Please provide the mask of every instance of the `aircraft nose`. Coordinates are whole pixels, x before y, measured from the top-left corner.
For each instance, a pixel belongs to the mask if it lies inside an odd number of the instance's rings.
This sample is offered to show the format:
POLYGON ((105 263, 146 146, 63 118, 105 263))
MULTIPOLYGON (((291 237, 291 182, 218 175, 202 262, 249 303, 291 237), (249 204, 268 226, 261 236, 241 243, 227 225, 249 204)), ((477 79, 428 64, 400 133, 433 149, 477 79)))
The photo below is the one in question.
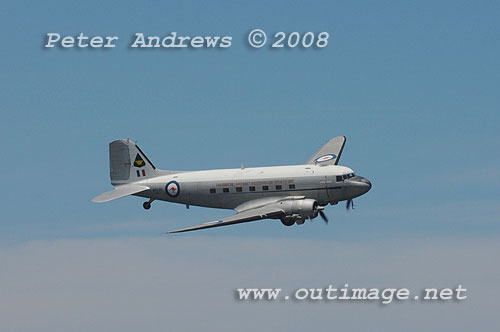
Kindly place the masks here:
POLYGON ((359 187, 360 183, 363 191, 362 195, 363 194, 367 192, 371 189, 372 185, 370 181, 367 179, 363 177, 359 176, 356 176, 351 179, 353 180, 357 183, 359 187))
POLYGON ((367 179, 363 177, 360 177, 359 181, 366 184, 367 186, 368 184, 368 188, 367 192, 368 191, 370 190, 372 186, 371 182, 367 179))

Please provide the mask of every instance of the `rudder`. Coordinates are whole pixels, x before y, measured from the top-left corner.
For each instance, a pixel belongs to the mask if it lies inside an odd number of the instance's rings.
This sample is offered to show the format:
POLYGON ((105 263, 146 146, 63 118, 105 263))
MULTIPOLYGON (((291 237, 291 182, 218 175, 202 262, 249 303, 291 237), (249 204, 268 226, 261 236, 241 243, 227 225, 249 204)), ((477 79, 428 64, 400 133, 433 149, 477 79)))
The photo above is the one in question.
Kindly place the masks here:
POLYGON ((155 167, 151 162, 135 143, 129 140, 122 139, 113 141, 109 145, 110 177, 112 185, 119 185, 137 181, 156 176, 158 175, 155 167))

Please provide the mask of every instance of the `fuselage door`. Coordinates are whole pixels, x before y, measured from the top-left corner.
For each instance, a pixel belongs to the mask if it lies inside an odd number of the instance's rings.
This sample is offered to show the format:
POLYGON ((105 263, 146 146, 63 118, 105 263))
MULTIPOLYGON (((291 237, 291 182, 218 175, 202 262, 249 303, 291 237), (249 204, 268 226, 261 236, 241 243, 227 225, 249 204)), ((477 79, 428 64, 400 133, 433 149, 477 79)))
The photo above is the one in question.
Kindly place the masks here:
POLYGON ((330 189, 328 188, 331 188, 333 183, 332 178, 329 176, 324 176, 320 181, 320 188, 325 188, 320 190, 320 197, 324 197, 327 202, 329 202, 331 201, 330 196, 330 189))

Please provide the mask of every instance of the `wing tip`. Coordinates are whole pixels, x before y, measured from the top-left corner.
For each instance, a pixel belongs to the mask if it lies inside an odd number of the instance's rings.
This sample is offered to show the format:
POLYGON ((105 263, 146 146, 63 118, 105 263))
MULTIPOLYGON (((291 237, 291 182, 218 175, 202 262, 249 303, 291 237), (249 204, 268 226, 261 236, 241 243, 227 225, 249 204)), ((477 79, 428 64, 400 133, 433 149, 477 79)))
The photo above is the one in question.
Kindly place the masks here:
POLYGON ((107 202, 107 200, 102 200, 104 199, 100 198, 101 195, 98 196, 93 198, 90 201, 94 203, 100 203, 107 202))

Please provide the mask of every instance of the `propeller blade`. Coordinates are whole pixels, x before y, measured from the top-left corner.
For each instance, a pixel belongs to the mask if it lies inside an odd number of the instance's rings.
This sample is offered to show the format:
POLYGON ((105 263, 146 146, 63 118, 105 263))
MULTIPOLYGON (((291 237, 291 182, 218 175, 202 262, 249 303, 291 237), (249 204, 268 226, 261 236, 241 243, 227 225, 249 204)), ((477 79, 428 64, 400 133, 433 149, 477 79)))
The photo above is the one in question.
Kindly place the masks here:
POLYGON ((321 217, 326 224, 328 224, 328 219, 327 217, 322 210, 319 210, 319 213, 321 217))

